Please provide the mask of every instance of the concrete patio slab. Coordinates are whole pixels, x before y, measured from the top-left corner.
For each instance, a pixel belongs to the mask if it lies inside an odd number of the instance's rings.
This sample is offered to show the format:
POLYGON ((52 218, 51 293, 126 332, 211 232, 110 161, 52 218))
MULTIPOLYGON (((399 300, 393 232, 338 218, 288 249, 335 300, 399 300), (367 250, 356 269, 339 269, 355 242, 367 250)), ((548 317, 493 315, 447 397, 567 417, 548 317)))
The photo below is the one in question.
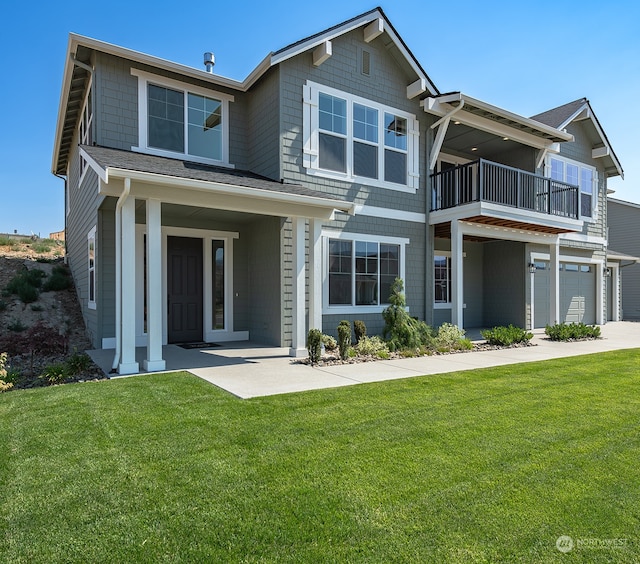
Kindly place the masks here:
MULTIPOLYGON (((480 351, 373 362, 314 367, 303 364, 288 356, 288 349, 263 346, 252 343, 226 343, 216 347, 200 349, 186 349, 173 345, 163 346, 163 357, 166 362, 166 371, 185 370, 241 398, 248 398, 384 381, 389 380, 529 362, 623 349, 640 348, 640 323, 628 322, 611 322, 601 327, 603 339, 570 343, 558 343, 547 340, 542 330, 535 331, 532 342, 537 346, 508 349, 480 351)), ((87 353, 108 375, 113 358, 113 350, 94 350, 87 353)), ((139 348, 136 352, 136 357, 141 366, 147 349, 139 348)))

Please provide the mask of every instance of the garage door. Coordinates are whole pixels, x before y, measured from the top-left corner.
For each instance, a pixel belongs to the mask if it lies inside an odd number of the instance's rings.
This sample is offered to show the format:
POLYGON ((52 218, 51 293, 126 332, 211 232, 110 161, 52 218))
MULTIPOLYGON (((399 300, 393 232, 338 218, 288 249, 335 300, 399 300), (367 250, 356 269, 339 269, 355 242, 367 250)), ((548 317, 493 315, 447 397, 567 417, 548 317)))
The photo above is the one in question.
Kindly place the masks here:
MULTIPOLYGON (((595 266, 582 264, 563 262, 560 266, 560 321, 569 322, 583 322, 589 324, 595 323, 596 313, 596 289, 595 266)), ((548 262, 535 262, 536 270, 534 277, 534 324, 535 328, 542 327, 549 323, 550 302, 549 293, 550 275, 548 262)))

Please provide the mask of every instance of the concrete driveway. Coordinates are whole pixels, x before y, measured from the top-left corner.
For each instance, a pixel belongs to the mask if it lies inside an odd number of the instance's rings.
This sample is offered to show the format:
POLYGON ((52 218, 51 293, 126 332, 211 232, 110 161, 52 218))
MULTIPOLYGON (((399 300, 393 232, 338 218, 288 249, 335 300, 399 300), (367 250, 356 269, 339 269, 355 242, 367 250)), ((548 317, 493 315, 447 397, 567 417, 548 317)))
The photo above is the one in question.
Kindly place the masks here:
MULTIPOLYGON (((288 349, 261 346, 251 343, 233 343, 210 348, 186 350, 174 345, 163 346, 163 354, 167 364, 167 371, 185 370, 241 398, 248 398, 382 381, 417 376, 483 368, 640 347, 640 323, 628 322, 611 322, 601 327, 603 337, 598 340, 564 343, 548 341, 542 330, 536 330, 532 341, 536 346, 530 347, 485 351, 476 351, 456 354, 321 367, 312 367, 298 363, 288 355, 288 349)), ((114 351, 107 350, 88 351, 96 363, 108 374, 114 351)), ((144 357, 145 349, 137 349, 140 364, 144 357)), ((470 338, 476 337, 470 332, 470 338)))

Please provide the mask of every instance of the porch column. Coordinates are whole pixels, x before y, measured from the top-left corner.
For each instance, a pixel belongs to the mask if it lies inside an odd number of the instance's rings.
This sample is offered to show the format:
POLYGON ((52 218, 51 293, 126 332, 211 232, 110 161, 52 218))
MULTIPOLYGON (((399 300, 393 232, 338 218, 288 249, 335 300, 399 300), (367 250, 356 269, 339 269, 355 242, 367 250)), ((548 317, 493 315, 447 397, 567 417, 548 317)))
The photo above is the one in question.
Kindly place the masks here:
POLYGON ((292 345, 290 349, 290 356, 301 357, 306 355, 305 323, 305 218, 291 217, 292 225, 292 261, 293 259, 292 272, 292 345))
POLYGON ((554 325, 558 323, 560 318, 560 294, 559 290, 560 284, 560 276, 559 245, 559 241, 557 237, 555 242, 550 245, 550 282, 549 286, 550 296, 550 325, 554 325))
POLYGON ((322 265, 321 232, 322 224, 320 220, 316 219, 309 219, 309 245, 310 283, 309 324, 309 328, 316 328, 322 330, 322 265))
POLYGON ((596 324, 600 325, 604 324, 604 302, 603 298, 604 288, 604 264, 603 261, 596 263, 596 318, 595 320, 596 324))
POLYGON ((461 227, 457 220, 451 220, 451 297, 452 301, 451 318, 451 323, 463 329, 463 304, 464 300, 463 289, 463 235, 461 227))
POLYGON ((162 289, 161 216, 161 204, 159 200, 146 200, 146 212, 147 234, 146 239, 147 273, 146 281, 147 289, 147 354, 142 366, 148 371, 157 371, 166 369, 166 364, 162 357, 162 289))
POLYGON ((136 264, 135 249, 135 198, 129 197, 124 202, 121 209, 121 241, 117 243, 121 245, 121 292, 121 326, 120 330, 121 344, 121 355, 118 370, 118 374, 131 374, 139 372, 139 365, 136 361, 135 350, 136 346, 135 339, 135 311, 136 307, 135 292, 135 268, 136 264))

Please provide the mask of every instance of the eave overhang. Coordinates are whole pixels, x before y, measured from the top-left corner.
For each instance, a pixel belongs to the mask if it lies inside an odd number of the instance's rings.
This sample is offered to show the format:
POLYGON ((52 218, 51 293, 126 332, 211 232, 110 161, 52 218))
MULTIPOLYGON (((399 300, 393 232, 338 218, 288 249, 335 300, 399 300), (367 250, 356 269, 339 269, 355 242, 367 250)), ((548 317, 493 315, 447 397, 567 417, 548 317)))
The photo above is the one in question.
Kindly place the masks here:
POLYGON ((462 108, 455 113, 455 121, 468 126, 479 129, 498 136, 507 137, 512 140, 539 149, 547 149, 555 143, 573 141, 573 135, 552 127, 492 105, 459 92, 454 92, 438 96, 425 98, 421 103, 425 112, 440 117, 446 116, 462 104, 462 108))

